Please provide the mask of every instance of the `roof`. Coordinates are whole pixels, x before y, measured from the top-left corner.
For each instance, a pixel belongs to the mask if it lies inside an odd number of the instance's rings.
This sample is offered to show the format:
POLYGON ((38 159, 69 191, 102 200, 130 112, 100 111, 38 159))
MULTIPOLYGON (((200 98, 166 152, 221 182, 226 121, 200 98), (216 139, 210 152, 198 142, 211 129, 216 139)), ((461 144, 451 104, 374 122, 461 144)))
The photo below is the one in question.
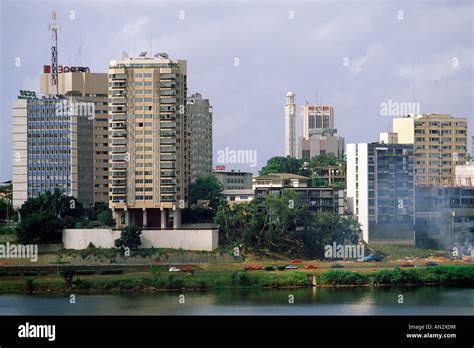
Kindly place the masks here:
POLYGON ((311 178, 307 177, 290 173, 271 173, 267 175, 254 177, 254 179, 284 179, 282 180, 291 179, 297 179, 304 180, 302 179, 308 180, 311 178))
POLYGON ((252 189, 230 189, 226 190, 222 190, 221 194, 226 195, 254 195, 254 190, 252 189))

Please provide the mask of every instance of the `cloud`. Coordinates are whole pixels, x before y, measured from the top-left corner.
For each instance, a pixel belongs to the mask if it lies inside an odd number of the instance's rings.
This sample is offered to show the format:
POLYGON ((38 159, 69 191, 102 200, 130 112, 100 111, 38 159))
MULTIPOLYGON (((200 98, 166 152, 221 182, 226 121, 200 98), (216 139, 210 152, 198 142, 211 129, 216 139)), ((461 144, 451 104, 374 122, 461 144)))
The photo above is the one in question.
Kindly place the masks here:
POLYGON ((370 59, 376 56, 381 46, 380 44, 376 44, 376 45, 371 46, 368 50, 364 55, 352 60, 349 65, 349 72, 351 76, 355 76, 359 74, 370 59))

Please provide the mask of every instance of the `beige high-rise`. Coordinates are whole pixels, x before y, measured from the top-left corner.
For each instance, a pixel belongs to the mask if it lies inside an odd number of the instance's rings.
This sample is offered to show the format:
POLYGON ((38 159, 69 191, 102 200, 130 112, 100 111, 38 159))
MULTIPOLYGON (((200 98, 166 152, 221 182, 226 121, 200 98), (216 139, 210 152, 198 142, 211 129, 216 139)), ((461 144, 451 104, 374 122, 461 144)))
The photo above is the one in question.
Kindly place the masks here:
POLYGON ((152 58, 141 57, 111 61, 109 67, 110 164, 110 198, 109 205, 114 212, 118 226, 134 224, 138 226, 167 228, 172 215, 174 229, 180 226, 180 209, 186 206, 187 190, 190 180, 190 135, 187 123, 186 110, 186 61, 181 60, 175 61, 164 57, 152 58))
POLYGON ((398 134, 398 142, 401 144, 414 144, 414 157, 415 179, 417 185, 452 185, 455 180, 455 166, 466 163, 467 153, 467 118, 457 118, 447 114, 411 114, 403 118, 397 118, 393 120, 393 132, 398 134))
MULTIPOLYGON (((88 139, 92 144, 93 149, 92 168, 93 183, 91 183, 93 198, 94 203, 108 203, 108 127, 107 94, 108 90, 107 83, 107 73, 68 72, 58 73, 58 89, 59 95, 70 96, 74 101, 94 103, 93 132, 92 139, 88 139)), ((51 85, 51 80, 50 73, 43 73, 40 77, 40 93, 46 96, 52 96, 56 94, 56 86, 51 85)))

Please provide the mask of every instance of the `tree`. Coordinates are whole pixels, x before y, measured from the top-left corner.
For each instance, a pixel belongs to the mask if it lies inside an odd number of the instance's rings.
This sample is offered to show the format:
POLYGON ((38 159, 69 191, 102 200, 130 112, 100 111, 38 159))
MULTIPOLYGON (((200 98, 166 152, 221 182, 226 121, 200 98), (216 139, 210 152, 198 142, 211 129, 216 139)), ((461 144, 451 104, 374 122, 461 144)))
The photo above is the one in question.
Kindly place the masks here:
POLYGON ((21 221, 17 224, 16 229, 17 237, 21 243, 25 244, 58 243, 62 241, 62 229, 65 227, 63 222, 52 212, 43 210, 41 211, 34 212, 22 217, 21 221))
POLYGON ((64 195, 61 191, 56 190, 52 193, 48 191, 36 197, 30 198, 23 204, 19 210, 21 220, 16 227, 17 235, 22 243, 60 243, 62 238, 61 233, 63 228, 73 226, 75 221, 82 215, 83 211, 82 205, 78 202, 76 198, 64 195))
POLYGON ((113 217, 112 213, 108 208, 107 210, 103 210, 97 214, 97 220, 104 226, 109 226, 111 227, 115 225, 115 221, 113 217))
POLYGON ((335 242, 339 244, 356 244, 359 238, 360 226, 353 218, 330 213, 320 213, 316 214, 309 211, 308 206, 304 203, 299 201, 299 195, 291 190, 284 190, 281 196, 268 194, 263 200, 254 200, 248 203, 235 204, 230 208, 225 201, 218 206, 214 221, 220 228, 220 242, 224 245, 243 244, 247 248, 260 253, 264 252, 277 253, 290 256, 323 257, 325 245, 335 242))
POLYGON ((123 249, 128 248, 131 250, 139 249, 138 248, 141 244, 141 239, 140 237, 142 232, 137 226, 133 225, 129 225, 122 230, 120 238, 115 240, 115 246, 120 249, 125 250, 123 249))
POLYGON ((188 190, 188 198, 190 204, 196 204, 198 200, 208 200, 210 203, 210 207, 213 208, 217 207, 221 199, 220 194, 223 189, 222 185, 216 177, 212 175, 207 176, 202 176, 197 178, 195 182, 190 184, 188 190))
POLYGON ((288 156, 286 157, 280 157, 276 156, 269 159, 266 164, 258 173, 263 176, 273 173, 288 173, 305 176, 309 176, 309 172, 305 166, 303 160, 288 156))

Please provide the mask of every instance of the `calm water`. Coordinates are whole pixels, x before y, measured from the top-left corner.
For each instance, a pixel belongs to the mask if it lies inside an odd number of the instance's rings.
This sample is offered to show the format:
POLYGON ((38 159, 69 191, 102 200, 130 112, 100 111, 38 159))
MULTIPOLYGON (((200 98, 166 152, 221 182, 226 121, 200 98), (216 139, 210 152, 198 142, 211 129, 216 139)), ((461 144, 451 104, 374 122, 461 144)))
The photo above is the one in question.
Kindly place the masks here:
POLYGON ((277 290, 224 290, 209 292, 185 292, 184 304, 179 303, 179 293, 163 293, 120 295, 76 295, 76 304, 70 304, 68 296, 22 295, 0 295, 0 315, 87 315, 91 314, 112 315, 269 315, 285 314, 290 315, 474 315, 474 288, 438 287, 419 287, 417 288, 356 288, 277 290), (398 304, 399 294, 403 295, 403 304, 398 304), (294 304, 289 303, 289 295, 294 295, 294 304))

